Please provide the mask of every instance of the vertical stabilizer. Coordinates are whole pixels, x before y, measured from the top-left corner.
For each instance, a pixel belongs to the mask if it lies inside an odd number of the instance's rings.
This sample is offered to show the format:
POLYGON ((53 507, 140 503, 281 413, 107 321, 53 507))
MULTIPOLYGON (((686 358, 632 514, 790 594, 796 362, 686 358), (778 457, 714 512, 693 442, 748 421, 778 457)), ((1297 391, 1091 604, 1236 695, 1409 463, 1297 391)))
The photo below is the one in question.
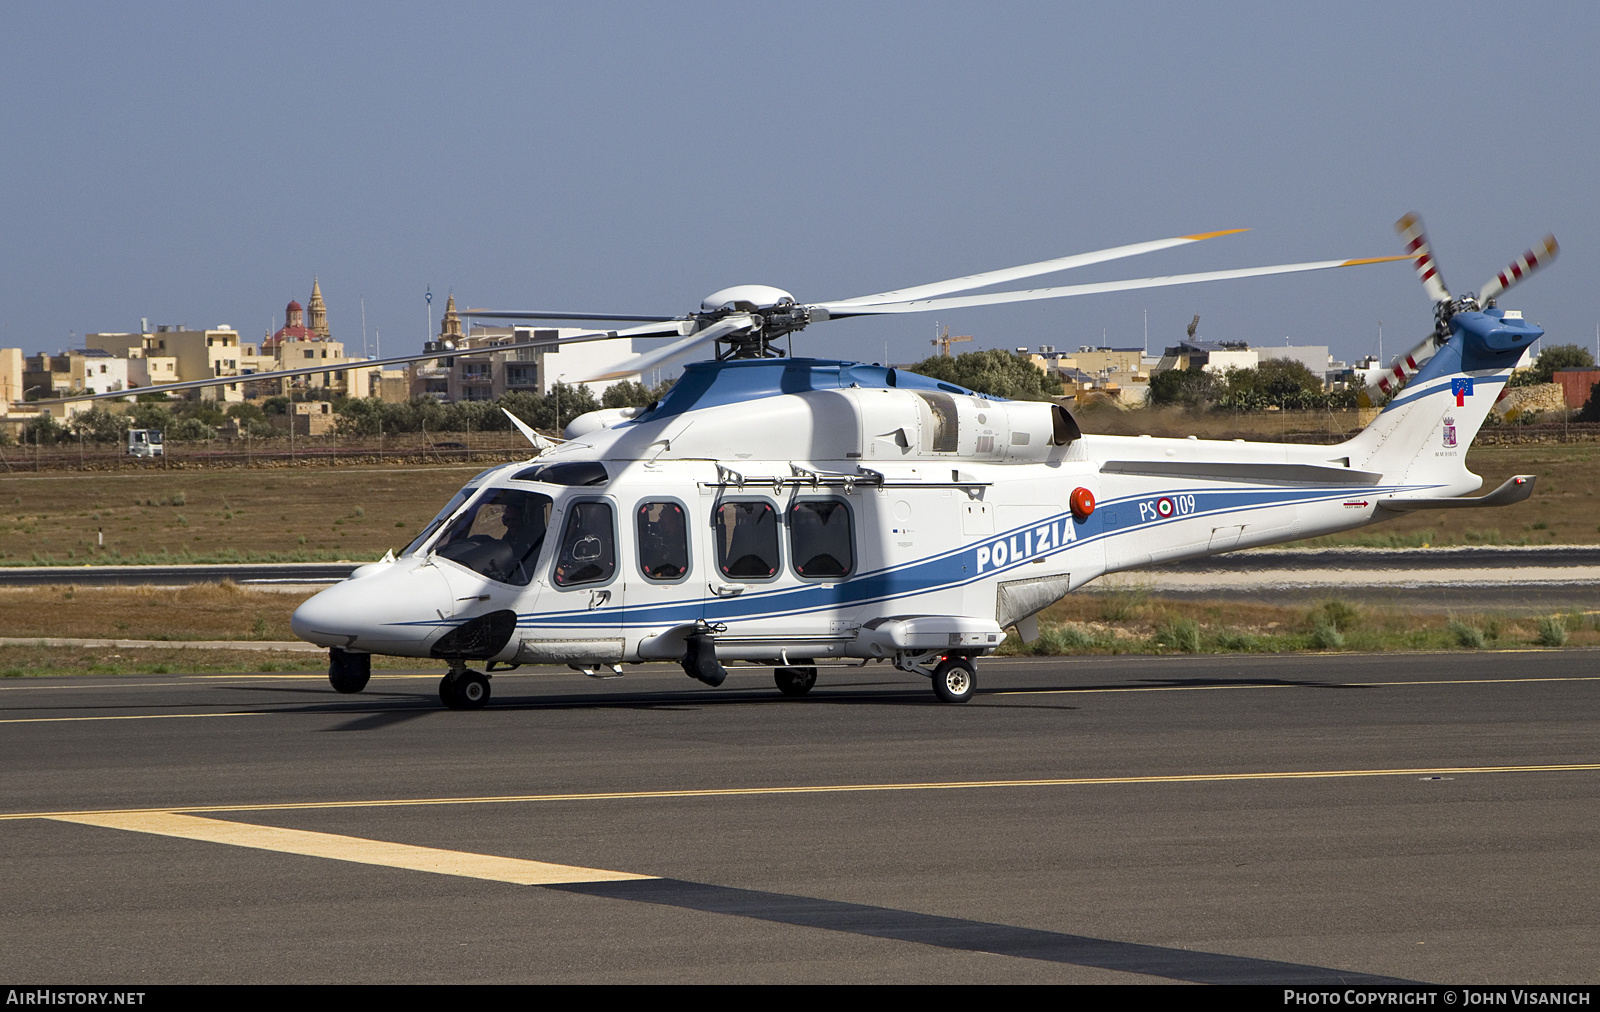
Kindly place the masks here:
POLYGON ((1520 313, 1493 309, 1455 313, 1449 318, 1450 338, 1365 430, 1344 445, 1352 467, 1384 473, 1386 481, 1414 486, 1432 496, 1462 495, 1479 489, 1482 479, 1466 470, 1465 454, 1515 367, 1532 342, 1543 335, 1543 330, 1521 319, 1520 313))

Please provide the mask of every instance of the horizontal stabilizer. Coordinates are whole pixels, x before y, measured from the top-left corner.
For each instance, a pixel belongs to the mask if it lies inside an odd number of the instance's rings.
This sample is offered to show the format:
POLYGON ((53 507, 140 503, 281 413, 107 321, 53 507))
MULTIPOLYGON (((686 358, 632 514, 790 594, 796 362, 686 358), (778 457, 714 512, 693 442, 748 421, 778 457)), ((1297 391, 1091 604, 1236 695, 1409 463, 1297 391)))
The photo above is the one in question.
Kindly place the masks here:
POLYGON ((1501 507, 1523 501, 1531 496, 1536 480, 1536 475, 1518 475, 1507 480, 1492 492, 1481 497, 1403 498, 1378 499, 1377 504, 1379 508, 1398 512, 1440 509, 1489 507, 1501 507))

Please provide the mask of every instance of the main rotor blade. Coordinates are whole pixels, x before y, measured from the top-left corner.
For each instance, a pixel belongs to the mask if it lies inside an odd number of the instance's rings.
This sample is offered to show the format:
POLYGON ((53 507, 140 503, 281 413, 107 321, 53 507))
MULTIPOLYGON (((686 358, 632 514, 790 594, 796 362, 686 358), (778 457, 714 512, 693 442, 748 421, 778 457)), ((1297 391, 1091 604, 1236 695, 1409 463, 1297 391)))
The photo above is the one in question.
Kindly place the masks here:
POLYGON ((958 292, 1171 248, 1219 236, 1243 232, 1249 229, 1230 229, 1133 244, 1080 254, 938 282, 822 304, 826 307, 871 305, 921 299, 958 292))
POLYGON ((460 315, 494 319, 561 320, 617 321, 622 322, 662 322, 678 318, 658 315, 637 315, 586 313, 570 313, 538 311, 498 311, 486 309, 460 309, 460 315))
POLYGON ((1411 258, 1403 255, 1384 257, 1325 261, 1230 270, 1008 292, 862 306, 824 303, 816 308, 826 311, 830 318, 891 313, 908 313, 952 309, 1181 285, 1195 283, 1291 273, 1405 260, 1411 258))
POLYGON ((1539 244, 1526 251, 1493 279, 1484 285, 1479 297, 1481 304, 1494 299, 1536 270, 1553 260, 1560 249, 1553 235, 1547 235, 1539 244))
POLYGON ((1435 303, 1451 301, 1451 297, 1439 273, 1431 252, 1431 247, 1424 231, 1420 217, 1414 212, 1405 214, 1394 226, 1405 244, 1409 256, 1413 257, 1415 269, 1429 298, 1435 303))
POLYGON ((582 382, 611 380, 646 371, 667 363, 725 335, 749 327, 755 322, 753 317, 747 314, 736 314, 723 318, 705 329, 689 335, 679 340, 623 363, 613 370, 590 377, 582 382))

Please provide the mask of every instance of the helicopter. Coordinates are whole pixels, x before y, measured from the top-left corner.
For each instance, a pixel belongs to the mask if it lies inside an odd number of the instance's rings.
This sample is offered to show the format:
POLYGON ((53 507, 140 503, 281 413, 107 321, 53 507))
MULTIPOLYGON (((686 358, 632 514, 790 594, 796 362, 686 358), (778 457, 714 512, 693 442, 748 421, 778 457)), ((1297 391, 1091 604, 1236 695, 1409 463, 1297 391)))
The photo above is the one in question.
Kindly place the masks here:
POLYGON ((671 661, 704 685, 722 685, 732 662, 771 668, 781 694, 805 696, 823 668, 885 663, 928 678, 939 701, 961 704, 975 693, 977 660, 996 651, 1012 630, 1026 642, 1038 635, 1038 612, 1102 574, 1344 531, 1414 510, 1511 505, 1531 495, 1535 477, 1520 474, 1483 497, 1464 456, 1504 384, 1542 330, 1494 299, 1555 255, 1554 239, 1527 253, 1476 295, 1450 296, 1439 277, 1419 221, 1409 215, 1400 222, 1406 254, 972 295, 957 293, 1215 238, 1241 229, 1156 240, 839 301, 804 304, 777 287, 741 284, 705 297, 698 311, 677 318, 472 310, 477 317, 644 322, 632 328, 579 335, 578 340, 665 336, 674 340, 599 378, 644 372, 711 347, 713 358, 689 364, 669 391, 649 407, 599 410, 574 418, 556 444, 511 417, 538 452, 471 478, 407 546, 311 597, 292 616, 295 635, 329 649, 331 687, 352 694, 367 686, 374 654, 445 660, 439 700, 452 709, 480 709, 490 700, 492 674, 526 664, 564 664, 597 678, 622 676, 624 665, 671 661), (1437 307, 1425 359, 1396 377, 1381 413, 1357 435, 1334 446, 1086 434, 1062 404, 1006 400, 888 366, 783 355, 775 341, 818 323, 872 314, 920 312, 1410 260, 1437 307))

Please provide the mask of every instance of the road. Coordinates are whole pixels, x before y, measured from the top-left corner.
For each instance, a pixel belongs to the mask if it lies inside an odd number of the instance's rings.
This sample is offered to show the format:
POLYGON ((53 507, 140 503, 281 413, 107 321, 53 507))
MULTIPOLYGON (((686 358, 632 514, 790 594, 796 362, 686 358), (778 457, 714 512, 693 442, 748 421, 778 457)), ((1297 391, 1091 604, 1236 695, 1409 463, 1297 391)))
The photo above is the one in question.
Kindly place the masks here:
POLYGON ((723 689, 707 690, 665 666, 602 682, 563 669, 497 674, 492 705, 479 713, 440 710, 433 672, 379 674, 362 696, 337 696, 315 675, 91 677, 0 681, 4 945, 0 967, 10 979, 98 982, 1056 982, 1283 981, 1588 982, 1600 975, 1600 888, 1594 876, 1600 809, 1600 651, 1389 655, 1055 658, 985 661, 972 704, 939 706, 923 680, 879 667, 827 671, 809 698, 782 699, 762 669, 737 669, 723 689))

